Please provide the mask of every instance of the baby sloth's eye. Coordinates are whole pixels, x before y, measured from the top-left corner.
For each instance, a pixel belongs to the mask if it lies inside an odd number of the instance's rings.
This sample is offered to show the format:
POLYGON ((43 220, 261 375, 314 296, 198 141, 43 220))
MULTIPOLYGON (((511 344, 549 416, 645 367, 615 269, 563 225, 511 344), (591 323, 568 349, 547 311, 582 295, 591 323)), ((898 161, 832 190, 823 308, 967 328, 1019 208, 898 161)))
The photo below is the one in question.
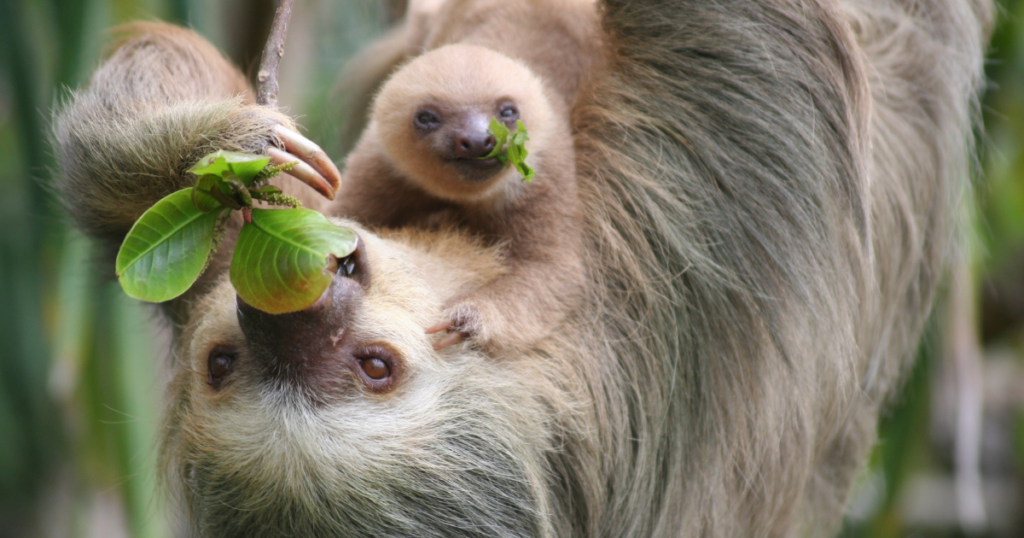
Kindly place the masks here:
POLYGON ((513 120, 518 119, 519 113, 518 109, 515 104, 508 103, 501 106, 499 111, 500 117, 504 120, 513 120))
POLYGON ((230 374, 237 354, 230 346, 216 346, 210 353, 208 357, 208 384, 217 390, 222 385, 225 379, 230 374))
POLYGON ((434 111, 427 109, 422 109, 416 112, 414 123, 416 127, 423 130, 432 130, 438 127, 440 123, 440 119, 434 111))

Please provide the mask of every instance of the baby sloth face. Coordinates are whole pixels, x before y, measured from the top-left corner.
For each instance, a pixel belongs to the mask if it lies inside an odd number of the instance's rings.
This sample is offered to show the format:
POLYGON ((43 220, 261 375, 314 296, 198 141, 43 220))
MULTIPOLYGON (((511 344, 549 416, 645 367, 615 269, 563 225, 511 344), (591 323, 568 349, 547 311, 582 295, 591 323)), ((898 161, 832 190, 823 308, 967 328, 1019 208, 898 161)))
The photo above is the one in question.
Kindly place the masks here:
POLYGON ((516 120, 520 118, 519 107, 510 98, 499 98, 496 102, 475 106, 463 106, 434 99, 430 99, 415 111, 413 120, 409 122, 415 135, 422 140, 440 163, 453 166, 461 180, 470 183, 485 182, 494 178, 504 168, 496 157, 484 158, 495 148, 496 140, 489 130, 491 119, 496 118, 511 130, 516 130, 516 120))
MULTIPOLYGON (((531 135, 530 148, 542 148, 550 135, 553 113, 542 82, 522 63, 486 48, 456 43, 431 51, 415 59, 395 73, 383 87, 374 104, 370 130, 379 137, 382 149, 401 175, 433 195, 458 202, 480 200, 496 193, 502 184, 514 183, 518 173, 502 165, 497 158, 484 158, 495 148, 496 139, 489 131, 490 122, 495 118, 511 130, 515 130, 517 120, 522 120, 531 135)), ((536 167, 537 155, 531 151, 530 165, 536 167)))

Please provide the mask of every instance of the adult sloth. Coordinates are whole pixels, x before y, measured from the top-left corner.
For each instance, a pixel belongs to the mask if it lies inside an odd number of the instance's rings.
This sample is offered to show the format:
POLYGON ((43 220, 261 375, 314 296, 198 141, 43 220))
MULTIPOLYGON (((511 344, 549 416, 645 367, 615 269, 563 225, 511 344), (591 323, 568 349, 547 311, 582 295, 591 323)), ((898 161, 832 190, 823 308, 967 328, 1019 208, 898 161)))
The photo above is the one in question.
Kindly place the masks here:
MULTIPOLYGON (((990 7, 984 0, 746 1, 606 0, 584 50, 601 58, 587 70, 573 105, 577 174, 584 219, 585 299, 551 335, 515 355, 485 356, 466 343, 436 353, 423 329, 436 320, 445 302, 492 279, 502 266, 497 254, 457 231, 358 229, 363 242, 352 272, 338 277, 319 305, 294 315, 271 316, 240 306, 216 259, 206 279, 166 310, 179 328, 163 454, 197 533, 206 536, 823 536, 835 531, 854 475, 873 441, 877 413, 911 356, 951 247, 953 206, 968 176, 972 123, 990 7)), ((83 228, 116 244, 140 212, 157 198, 192 181, 183 171, 210 148, 261 151, 282 143, 272 128, 291 124, 286 117, 250 105, 242 77, 195 34, 163 25, 141 25, 128 38, 56 118, 64 194, 83 228)), ((510 4, 540 9, 548 3, 517 1, 510 4)))

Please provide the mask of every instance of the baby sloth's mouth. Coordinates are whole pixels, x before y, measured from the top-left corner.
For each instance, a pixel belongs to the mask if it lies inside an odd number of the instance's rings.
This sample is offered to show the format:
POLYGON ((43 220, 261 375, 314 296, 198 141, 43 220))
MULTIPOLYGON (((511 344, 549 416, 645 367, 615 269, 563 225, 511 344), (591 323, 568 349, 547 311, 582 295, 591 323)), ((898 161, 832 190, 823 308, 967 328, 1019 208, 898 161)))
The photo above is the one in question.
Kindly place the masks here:
POLYGON ((492 157, 487 159, 469 158, 456 158, 448 160, 456 169, 461 179, 465 181, 477 183, 486 181, 492 178, 500 172, 504 167, 497 157, 492 157))

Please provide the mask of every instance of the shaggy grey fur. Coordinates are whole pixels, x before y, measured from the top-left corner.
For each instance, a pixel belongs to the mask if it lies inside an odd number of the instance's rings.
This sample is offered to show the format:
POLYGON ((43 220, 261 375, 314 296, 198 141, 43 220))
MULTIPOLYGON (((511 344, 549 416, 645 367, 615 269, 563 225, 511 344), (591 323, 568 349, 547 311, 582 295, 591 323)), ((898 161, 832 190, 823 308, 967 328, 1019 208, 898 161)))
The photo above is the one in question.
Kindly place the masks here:
MULTIPOLYGON (((587 301, 553 336, 522 357, 460 357, 453 365, 494 360, 490 370, 439 388, 444 404, 430 435, 397 445, 391 468, 353 469, 313 451, 297 455, 312 463, 294 469, 305 490, 257 481, 278 472, 258 458, 245 460, 252 477, 234 474, 247 447, 191 443, 185 434, 209 425, 181 365, 165 445, 198 529, 207 535, 416 536, 828 536, 837 529, 853 478, 872 445, 879 407, 893 392, 914 351, 938 282, 954 249, 956 204, 968 182, 977 96, 992 7, 986 0, 674 0, 607 0, 601 3, 604 60, 582 88, 573 115, 581 202, 585 214, 587 301), (334 463, 342 477, 331 481, 314 470, 334 463)), ((84 229, 115 240, 146 205, 183 184, 180 171, 210 147, 258 149, 270 141, 266 125, 233 118, 249 109, 217 92, 183 86, 181 99, 140 97, 128 85, 177 62, 217 65, 208 55, 197 61, 156 43, 157 56, 131 64, 117 52, 58 116, 56 135, 65 175, 62 187, 84 229), (108 174, 110 161, 123 172, 108 174)), ((321 416, 273 390, 250 387, 239 377, 240 392, 273 416, 321 416)), ((177 91, 184 79, 173 75, 148 82, 150 91, 177 91)), ((214 315, 184 308, 203 319, 214 315)))

